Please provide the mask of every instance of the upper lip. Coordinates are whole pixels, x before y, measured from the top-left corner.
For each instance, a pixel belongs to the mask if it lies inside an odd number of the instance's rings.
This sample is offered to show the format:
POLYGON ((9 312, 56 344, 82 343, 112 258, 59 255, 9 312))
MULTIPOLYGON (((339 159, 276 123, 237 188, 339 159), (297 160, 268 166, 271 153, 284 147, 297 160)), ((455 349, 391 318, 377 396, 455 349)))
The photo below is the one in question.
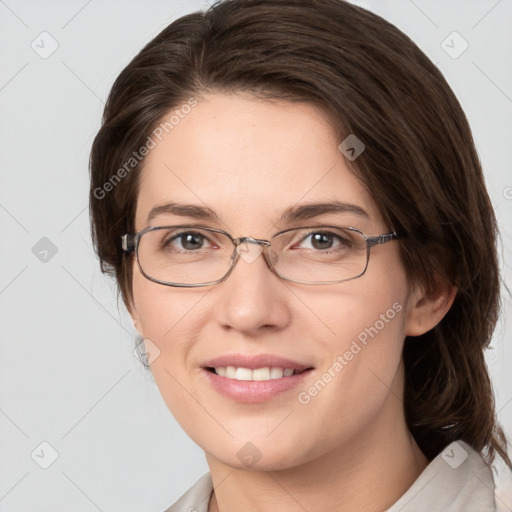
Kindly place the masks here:
POLYGON ((277 367, 285 369, 291 368, 299 372, 313 367, 312 365, 304 364, 285 358, 270 354, 245 355, 243 354, 227 354, 209 360, 202 364, 202 367, 207 368, 224 367, 231 366, 252 369, 267 367, 277 367))

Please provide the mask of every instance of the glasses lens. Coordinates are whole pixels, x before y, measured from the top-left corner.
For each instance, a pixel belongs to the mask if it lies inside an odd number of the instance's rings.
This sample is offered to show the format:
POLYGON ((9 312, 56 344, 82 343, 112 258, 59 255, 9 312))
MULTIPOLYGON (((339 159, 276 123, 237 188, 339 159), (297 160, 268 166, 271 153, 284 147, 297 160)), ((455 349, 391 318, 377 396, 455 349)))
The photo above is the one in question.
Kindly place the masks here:
POLYGON ((228 272, 231 262, 231 256, 233 252, 233 245, 229 237, 221 233, 193 227, 167 227, 146 231, 139 240, 138 253, 139 264, 143 272, 150 278, 160 282, 187 285, 215 282, 220 279, 228 272))
MULTIPOLYGON (((277 273, 283 278, 304 283, 332 283, 356 278, 363 274, 368 262, 368 253, 364 235, 353 228, 344 228, 329 226, 323 227, 291 229, 273 237, 267 254, 268 260, 277 273)), ((232 262, 233 244, 229 237, 221 233, 191 226, 155 228, 146 232, 139 239, 138 252, 139 265, 146 276, 158 282, 173 284, 192 285, 213 283, 223 278, 228 272, 232 262)))
POLYGON ((304 228, 289 230, 274 237, 271 246, 273 265, 276 272, 284 278, 305 283, 324 283, 335 282, 352 279, 361 275, 365 271, 367 264, 367 249, 364 235, 355 229, 332 227, 327 227, 304 228))

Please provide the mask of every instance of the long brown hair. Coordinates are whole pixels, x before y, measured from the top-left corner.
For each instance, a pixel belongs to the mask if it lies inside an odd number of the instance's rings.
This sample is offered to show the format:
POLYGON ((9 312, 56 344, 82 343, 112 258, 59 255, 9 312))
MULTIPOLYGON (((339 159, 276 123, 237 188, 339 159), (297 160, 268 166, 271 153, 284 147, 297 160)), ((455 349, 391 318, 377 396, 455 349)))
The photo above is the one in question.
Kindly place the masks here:
POLYGON ((94 141, 90 161, 91 178, 90 201, 92 236, 104 272, 114 275, 127 308, 132 300, 132 260, 122 252, 120 235, 133 231, 140 171, 145 160, 132 156, 146 144, 156 127, 169 112, 209 92, 248 92, 258 97, 316 104, 329 114, 341 140, 353 132, 367 148, 351 167, 368 189, 389 225, 406 236, 400 240, 401 255, 410 280, 434 289, 436 276, 444 276, 457 284, 459 290, 450 311, 436 327, 419 338, 406 338, 403 355, 406 375, 404 398, 407 425, 424 453, 430 460, 453 440, 462 439, 490 460, 497 451, 510 466, 504 434, 496 421, 493 394, 483 354, 496 324, 499 308, 500 281, 496 251, 497 225, 468 123, 459 102, 438 69, 406 35, 379 16, 340 0, 225 0, 207 10, 182 17, 163 30, 127 66, 114 83, 105 108, 102 126, 94 141))

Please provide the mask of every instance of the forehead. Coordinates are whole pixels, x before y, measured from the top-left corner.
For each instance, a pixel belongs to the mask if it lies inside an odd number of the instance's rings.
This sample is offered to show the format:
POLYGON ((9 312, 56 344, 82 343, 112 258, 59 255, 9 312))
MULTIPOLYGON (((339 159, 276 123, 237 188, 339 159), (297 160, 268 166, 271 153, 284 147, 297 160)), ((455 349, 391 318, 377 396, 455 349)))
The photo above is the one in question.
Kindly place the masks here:
POLYGON ((276 221, 285 209, 305 203, 335 201, 356 204, 367 211, 372 225, 379 222, 379 214, 373 201, 360 182, 350 170, 338 148, 337 134, 322 110, 310 104, 260 100, 249 96, 215 94, 200 99, 195 107, 164 132, 146 157, 141 175, 136 217, 137 231, 146 227, 148 214, 154 206, 170 202, 194 204, 210 208, 229 224, 258 228, 276 221))

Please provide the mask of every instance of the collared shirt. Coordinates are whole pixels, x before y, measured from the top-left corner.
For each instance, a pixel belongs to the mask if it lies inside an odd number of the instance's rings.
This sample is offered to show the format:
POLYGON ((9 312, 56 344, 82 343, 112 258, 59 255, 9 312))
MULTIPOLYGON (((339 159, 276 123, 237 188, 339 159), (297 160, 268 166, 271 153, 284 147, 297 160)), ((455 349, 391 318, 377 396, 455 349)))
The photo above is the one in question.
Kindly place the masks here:
MULTIPOLYGON (((456 441, 447 446, 438 456, 434 458, 408 490, 385 512, 496 512, 494 485, 491 469, 477 452, 463 441, 456 441)), ((175 503, 164 512, 208 512, 208 506, 213 490, 211 475, 208 471, 175 503)))

